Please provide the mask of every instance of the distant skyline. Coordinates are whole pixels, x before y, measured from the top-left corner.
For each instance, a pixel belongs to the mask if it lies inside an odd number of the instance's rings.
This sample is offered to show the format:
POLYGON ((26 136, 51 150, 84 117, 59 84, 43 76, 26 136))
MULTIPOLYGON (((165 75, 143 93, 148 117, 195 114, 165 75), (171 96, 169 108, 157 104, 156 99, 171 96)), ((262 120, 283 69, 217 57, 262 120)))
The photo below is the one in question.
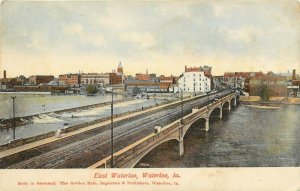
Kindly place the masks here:
POLYGON ((221 75, 225 72, 258 71, 266 72, 271 71, 277 73, 295 70, 300 71, 300 2, 296 0, 279 0, 245 1, 237 0, 227 1, 202 0, 186 2, 174 1, 157 2, 153 1, 148 2, 136 1, 119 2, 115 1, 109 2, 98 1, 84 2, 69 1, 61 2, 32 1, 28 2, 8 1, 2 2, 1 11, 1 37, 0 78, 3 78, 3 70, 7 71, 8 77, 13 77, 23 74, 27 76, 48 74, 57 76, 66 73, 77 73, 81 71, 87 73, 98 72, 110 72, 117 67, 119 62, 123 64, 125 74, 145 73, 146 69, 151 73, 170 75, 180 75, 184 70, 185 65, 190 66, 208 65, 212 67, 213 75, 221 75))

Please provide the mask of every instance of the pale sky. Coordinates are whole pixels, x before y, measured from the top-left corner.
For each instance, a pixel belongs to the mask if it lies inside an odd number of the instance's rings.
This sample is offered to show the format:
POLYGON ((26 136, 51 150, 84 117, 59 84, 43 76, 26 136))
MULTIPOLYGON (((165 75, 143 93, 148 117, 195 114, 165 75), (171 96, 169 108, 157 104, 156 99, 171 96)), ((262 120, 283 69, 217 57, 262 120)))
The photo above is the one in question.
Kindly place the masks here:
POLYGON ((226 72, 242 71, 285 72, 295 68, 299 74, 300 68, 300 2, 296 0, 280 0, 241 1, 237 0, 223 1, 199 1, 184 2, 177 1, 153 2, 130 1, 124 2, 44 2, 35 1, 28 2, 8 1, 2 2, 1 11, 1 52, 0 77, 2 77, 3 70, 7 70, 8 78, 23 74, 27 76, 35 74, 48 74, 57 75, 65 73, 87 72, 109 72, 117 67, 118 63, 122 62, 125 74, 143 73, 148 69, 149 73, 154 73, 168 75, 180 75, 183 71, 185 65, 189 66, 212 65, 213 75, 220 75, 226 72))

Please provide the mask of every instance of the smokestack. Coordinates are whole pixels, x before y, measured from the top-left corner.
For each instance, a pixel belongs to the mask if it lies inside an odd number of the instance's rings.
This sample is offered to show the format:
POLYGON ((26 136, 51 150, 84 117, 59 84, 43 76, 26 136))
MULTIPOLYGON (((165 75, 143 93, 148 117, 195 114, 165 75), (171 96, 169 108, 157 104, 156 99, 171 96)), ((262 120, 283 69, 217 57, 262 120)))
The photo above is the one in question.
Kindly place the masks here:
POLYGON ((6 70, 4 70, 3 75, 4 79, 6 79, 6 70))
POLYGON ((293 69, 293 75, 292 80, 296 80, 296 71, 297 70, 293 69))

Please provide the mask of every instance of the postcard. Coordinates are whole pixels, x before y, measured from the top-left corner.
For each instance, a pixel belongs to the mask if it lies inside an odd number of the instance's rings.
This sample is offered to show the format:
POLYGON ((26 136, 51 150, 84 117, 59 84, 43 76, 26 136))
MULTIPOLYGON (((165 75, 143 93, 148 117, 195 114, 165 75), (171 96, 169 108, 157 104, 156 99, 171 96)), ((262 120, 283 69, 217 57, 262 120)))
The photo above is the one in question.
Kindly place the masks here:
POLYGON ((1 1, 0 116, 0 180, 1 190, 209 190, 290 190, 295 191, 300 189, 300 15, 300 0, 234 0, 228 1, 214 0, 184 1, 6 1, 1 1))

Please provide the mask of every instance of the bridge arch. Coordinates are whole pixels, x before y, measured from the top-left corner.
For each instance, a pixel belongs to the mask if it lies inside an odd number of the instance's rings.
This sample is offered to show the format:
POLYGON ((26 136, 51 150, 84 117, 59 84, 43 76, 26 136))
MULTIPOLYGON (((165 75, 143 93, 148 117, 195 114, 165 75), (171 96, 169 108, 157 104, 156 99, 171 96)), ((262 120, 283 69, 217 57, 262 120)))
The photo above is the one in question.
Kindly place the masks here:
POLYGON ((206 129, 209 122, 209 119, 204 117, 201 117, 189 123, 188 125, 184 126, 183 132, 183 136, 182 136, 184 140, 184 138, 187 132, 194 123, 195 125, 195 122, 202 120, 205 122, 205 127, 206 129))
MULTIPOLYGON (((221 104, 220 106, 218 106, 210 110, 207 115, 209 119, 211 115, 214 111, 218 110, 219 111, 219 115, 221 115, 222 109, 223 108, 221 104)), ((221 118, 221 117, 220 116, 220 118, 221 118)))
POLYGON ((159 142, 151 147, 147 150, 134 161, 133 162, 130 167, 131 168, 133 168, 139 163, 141 159, 154 149, 160 145, 169 141, 173 140, 177 140, 178 144, 180 144, 180 140, 177 138, 172 137, 170 138, 169 138, 159 142))
POLYGON ((230 106, 230 101, 226 100, 228 101, 225 101, 222 105, 222 109, 226 109, 223 107, 226 106, 226 103, 229 105, 227 106, 229 110, 230 106))

